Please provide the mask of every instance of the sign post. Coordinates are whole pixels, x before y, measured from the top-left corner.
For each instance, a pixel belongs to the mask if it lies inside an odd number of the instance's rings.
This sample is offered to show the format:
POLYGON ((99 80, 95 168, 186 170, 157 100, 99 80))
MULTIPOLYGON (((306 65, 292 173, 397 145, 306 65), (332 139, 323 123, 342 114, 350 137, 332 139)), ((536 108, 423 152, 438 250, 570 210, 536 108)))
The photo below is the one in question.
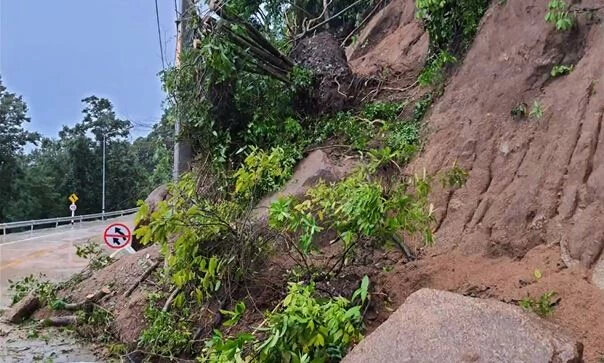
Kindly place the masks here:
POLYGON ((72 193, 68 198, 68 199, 71 203, 69 207, 69 209, 71 212, 71 224, 73 227, 74 222, 75 212, 77 209, 76 203, 79 199, 75 193, 72 193))
POLYGON ((69 207, 69 208, 71 212, 71 222, 72 226, 74 224, 74 220, 75 212, 77 209, 77 208, 76 204, 71 204, 69 207))

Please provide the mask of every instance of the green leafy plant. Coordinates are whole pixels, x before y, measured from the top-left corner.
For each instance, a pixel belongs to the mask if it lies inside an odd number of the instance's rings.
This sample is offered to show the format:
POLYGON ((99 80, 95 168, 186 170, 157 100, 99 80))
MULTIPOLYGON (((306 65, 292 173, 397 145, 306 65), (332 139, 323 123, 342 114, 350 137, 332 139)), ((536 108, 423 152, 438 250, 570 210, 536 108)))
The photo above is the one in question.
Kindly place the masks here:
POLYGON ((307 88, 311 86, 313 81, 313 76, 312 72, 308 69, 298 66, 294 66, 293 70, 290 75, 294 88, 307 88))
POLYGON ((556 302, 551 300, 558 295, 555 291, 550 291, 543 294, 537 299, 530 297, 530 295, 521 300, 519 304, 525 311, 533 312, 542 317, 546 317, 552 314, 554 310, 556 302))
POLYGON ((99 245, 93 241, 88 241, 87 243, 80 245, 76 245, 76 256, 89 260, 89 265, 92 270, 97 270, 103 268, 107 266, 113 262, 112 258, 109 255, 105 254, 99 245))
POLYGON ((182 316, 187 316, 188 313, 186 309, 177 314, 169 312, 156 308, 156 300, 160 297, 152 294, 149 298, 149 304, 145 312, 145 317, 148 322, 148 326, 141 333, 138 343, 140 347, 145 349, 151 353, 172 358, 191 349, 191 344, 192 333, 189 329, 189 324, 182 316))
POLYGON ((289 283, 288 294, 266 318, 262 325, 267 324, 266 328, 258 328, 252 334, 245 332, 232 337, 226 337, 216 329, 211 338, 206 341, 202 353, 196 361, 215 363, 240 362, 336 362, 341 360, 350 346, 362 339, 361 332, 363 328, 361 309, 369 299, 369 279, 366 275, 349 300, 343 297, 323 298, 316 296, 315 284, 289 283), (255 333, 262 332, 261 339, 255 333))
POLYGON ((12 304, 15 304, 25 297, 28 293, 33 292, 40 299, 42 304, 48 304, 56 299, 56 292, 58 288, 58 285, 49 281, 43 281, 42 279, 45 275, 39 274, 41 275, 37 278, 32 275, 27 276, 19 280, 14 281, 9 279, 8 281, 9 285, 9 290, 12 294, 12 304))
POLYGON ((335 135, 343 139, 343 142, 350 144, 353 149, 360 150, 366 149, 368 144, 376 133, 376 129, 372 120, 358 117, 349 112, 340 112, 323 120, 319 125, 317 129, 312 132, 314 143, 320 143, 335 135))
POLYGON ((252 349, 251 345, 256 342, 256 338, 254 335, 247 333, 241 333, 233 338, 225 338, 223 334, 218 330, 214 330, 211 338, 206 341, 202 353, 197 359, 198 362, 203 363, 227 363, 236 362, 238 363, 249 362, 250 360, 247 356, 252 349))
MULTIPOLYGON (((88 338, 93 338, 94 341, 107 343, 116 339, 111 328, 114 318, 113 314, 100 306, 95 304, 91 308, 90 310, 80 310, 77 312, 78 322, 80 325, 84 324, 89 325, 94 327, 94 333, 85 334, 88 338)), ((57 304, 62 304, 62 302, 55 302, 55 308, 57 304)))
POLYGON ((463 53, 475 36, 480 21, 489 4, 488 0, 416 0, 417 17, 421 19, 430 39, 430 57, 426 67, 420 78, 420 83, 425 85, 438 83, 442 81, 442 69, 444 65, 452 61, 453 57, 463 53))
POLYGON ((422 120, 433 102, 433 94, 429 93, 416 102, 413 113, 413 122, 418 123, 422 120))
POLYGON ((377 119, 391 122, 395 120, 396 118, 405 107, 405 103, 378 102, 373 102, 375 103, 370 103, 364 106, 361 112, 360 116, 364 118, 368 119, 372 121, 377 119))
POLYGON ((397 161, 401 163, 407 163, 419 149, 420 140, 419 127, 417 123, 404 122, 406 123, 400 123, 392 124, 388 129, 386 140, 386 146, 397 152, 397 161))
POLYGON ((538 119, 543 117, 544 113, 544 111, 541 105, 538 101, 534 101, 530 113, 529 112, 529 117, 538 119))
POLYGON ((229 319, 225 321, 222 325, 226 327, 231 327, 237 324, 243 315, 246 309, 245 303, 241 301, 241 302, 236 303, 234 311, 224 310, 221 309, 220 311, 223 316, 229 317, 229 319))
POLYGON ((235 194, 249 200, 275 190, 288 180, 292 172, 294 166, 297 160, 280 147, 273 148, 270 153, 251 146, 251 150, 247 155, 241 168, 235 172, 234 178, 236 178, 235 185, 235 194))
POLYGON ((404 183, 386 192, 378 181, 372 181, 363 169, 338 183, 330 184, 321 183, 306 192, 307 199, 298 203, 292 198, 282 198, 272 204, 269 213, 269 225, 273 228, 298 237, 298 247, 303 255, 316 248, 314 241, 320 232, 328 230, 334 231, 344 246, 344 251, 340 259, 331 269, 338 273, 346 262, 347 254, 351 252, 359 240, 372 238, 389 239, 396 231, 404 231, 412 234, 419 232, 423 233, 427 244, 433 243, 430 225, 432 219, 431 210, 428 206, 427 199, 430 189, 427 178, 416 177, 412 182, 404 183), (414 186, 414 193, 409 192, 414 186))
POLYGON ((445 172, 441 177, 441 182, 444 188, 460 188, 464 186, 467 180, 468 176, 468 172, 460 167, 455 162, 452 167, 445 172))
POLYGON ((357 301, 357 305, 343 297, 322 300, 315 297, 315 284, 304 285, 295 283, 289 283, 289 293, 282 302, 283 310, 268 315, 268 335, 256 349, 259 353, 259 360, 265 362, 339 361, 346 353, 349 346, 361 340, 362 319, 361 308, 368 296, 368 278, 364 278, 362 286, 355 293, 352 300, 357 301))
POLYGON ((446 50, 443 50, 438 53, 432 56, 431 60, 427 64, 419 75, 418 80, 419 84, 423 86, 432 86, 441 84, 445 81, 445 76, 444 72, 446 65, 451 64, 457 62, 457 59, 446 50))
POLYGON ((548 10, 545 17, 545 21, 548 23, 554 24, 558 31, 568 31, 573 27, 575 22, 573 14, 569 10, 570 6, 563 0, 551 0, 548 4, 548 10))
POLYGON ((555 65, 552 69, 550 73, 550 74, 553 78, 558 77, 569 74, 574 68, 573 64, 569 66, 565 65, 555 65))
POLYGON ((512 117, 517 118, 523 118, 526 116, 527 112, 527 107, 529 107, 524 102, 515 106, 511 111, 511 113, 512 117))

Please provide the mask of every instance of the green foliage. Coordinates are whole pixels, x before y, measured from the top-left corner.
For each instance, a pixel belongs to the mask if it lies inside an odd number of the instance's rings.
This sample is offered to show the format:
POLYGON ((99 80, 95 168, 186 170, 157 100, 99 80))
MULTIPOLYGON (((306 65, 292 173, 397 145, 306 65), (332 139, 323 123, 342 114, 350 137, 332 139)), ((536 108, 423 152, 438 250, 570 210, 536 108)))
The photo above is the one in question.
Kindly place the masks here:
POLYGON ((528 296, 520 301, 520 305, 525 311, 533 312, 542 317, 546 317, 552 314, 554 310, 556 302, 551 300, 558 294, 554 291, 550 291, 543 294, 537 299, 528 296))
POLYGON ((241 301, 235 305, 235 309, 234 311, 224 310, 221 309, 220 311, 223 316, 229 317, 229 319, 223 323, 223 326, 227 327, 231 327, 237 324, 241 318, 246 309, 245 303, 241 301))
POLYGON ((430 189, 426 178, 415 178, 413 182, 401 184, 393 190, 386 192, 378 181, 372 181, 365 171, 361 170, 351 176, 337 183, 329 184, 321 183, 306 192, 307 199, 298 203, 292 198, 284 198, 272 203, 269 214, 269 226, 299 236, 298 248, 305 254, 317 247, 313 244, 320 231, 331 230, 336 232, 339 239, 343 242, 345 251, 350 251, 360 238, 391 238, 392 234, 398 231, 404 231, 412 234, 418 232, 423 232, 427 243, 433 242, 430 227, 432 217, 426 200, 430 189), (415 194, 410 193, 410 186, 415 186, 415 194))
MULTIPOLYGON (((169 191, 171 198, 158 204, 156 211, 152 214, 150 223, 137 229, 135 233, 144 245, 152 241, 161 245, 161 250, 167 262, 167 275, 172 283, 181 288, 192 283, 196 288, 188 292, 193 300, 201 301, 205 295, 211 295, 220 288, 221 283, 220 279, 225 263, 223 259, 208 251, 220 249, 210 248, 215 244, 219 246, 225 241, 232 229, 230 223, 237 215, 239 209, 236 205, 226 202, 213 203, 209 200, 199 199, 196 195, 196 182, 191 174, 186 174, 175 184, 169 185, 169 191), (174 241, 169 240, 173 236, 178 236, 174 241)), ((149 213, 147 204, 142 204, 136 218, 137 222, 147 217, 149 213)), ((179 307, 184 303, 185 297, 182 293, 174 301, 179 307)))
POLYGON ((313 76, 312 72, 308 69, 298 66, 294 66, 294 67, 290 75, 294 89, 294 90, 299 89, 303 89, 307 88, 311 86, 313 81, 313 76))
POLYGON ((248 200, 260 197, 267 193, 275 190, 286 182, 290 177, 297 160, 290 151, 289 155, 283 148, 279 147, 272 148, 270 153, 252 146, 250 151, 245 158, 241 167, 234 173, 235 183, 235 194, 248 200))
MULTIPOLYGON (((94 327, 94 333, 88 336, 94 340, 94 341, 106 343, 116 340, 111 328, 114 318, 114 317, 109 311, 95 304, 90 311, 84 310, 80 310, 77 312, 78 324, 85 324, 94 327)), ((53 308, 59 309, 62 308, 55 303, 53 308)))
POLYGON ((103 252, 103 251, 99 245, 93 241, 88 241, 87 243, 80 245, 76 245, 76 256, 89 260, 89 267, 93 270, 97 270, 105 267, 112 263, 112 258, 103 252))
POLYGON ((420 85, 425 86, 432 86, 439 85, 443 83, 445 79, 445 73, 444 73, 446 65, 451 64, 457 62, 457 59, 447 51, 443 50, 433 55, 418 77, 418 81, 420 85))
POLYGON ((551 76, 555 78, 555 77, 559 77, 565 75, 566 75, 573 71, 574 67, 573 65, 568 66, 566 65, 555 65, 552 69, 550 73, 551 76))
POLYGON ((534 101, 531 110, 529 114, 529 117, 539 119, 542 117, 543 117, 544 112, 542 107, 540 103, 538 101, 534 101))
POLYGON ((198 358, 198 362, 224 363, 231 362, 336 362, 341 360, 350 346, 362 339, 361 331, 363 327, 361 309, 369 297, 369 279, 366 275, 350 300, 343 297, 338 297, 327 299, 316 297, 314 282, 307 285, 296 283, 289 283, 288 294, 278 306, 280 310, 275 310, 266 316, 267 327, 261 330, 266 331, 261 341, 254 334, 242 333, 233 338, 226 338, 217 330, 206 343, 202 355, 198 358))
POLYGON ((30 132, 24 129, 24 125, 31 121, 27 115, 28 108, 22 97, 8 91, 2 82, 0 77, 0 199, 2 202, 0 205, 0 222, 4 221, 13 211, 9 204, 18 202, 17 184, 12 182, 22 174, 23 167, 19 160, 22 155, 24 146, 29 143, 35 143, 41 138, 39 134, 30 132))
POLYGON ((512 117, 517 118, 523 118, 526 116, 527 112, 527 107, 526 103, 521 103, 517 105, 511 110, 511 113, 512 117))
POLYGON ((256 339, 254 335, 247 333, 242 333, 233 338, 225 338, 221 332, 217 330, 214 330, 211 338, 206 341, 202 354, 197 359, 198 362, 219 363, 228 363, 235 362, 239 363, 251 361, 247 357, 244 359, 246 352, 251 350, 248 344, 256 342, 256 339))
POLYGON ((328 361, 339 361, 346 353, 349 346, 361 340, 362 319, 361 308, 367 296, 367 283, 363 292, 355 293, 359 298, 357 306, 341 296, 323 302, 314 296, 316 287, 312 284, 305 286, 290 282, 288 294, 282 302, 283 310, 269 315, 268 319, 269 323, 268 335, 257 349, 259 353, 259 361, 264 362, 278 362, 291 361, 295 362, 328 361))
POLYGON ((361 117, 371 120, 382 120, 386 121, 391 122, 395 121, 400 112, 404 109, 405 105, 404 103, 397 103, 383 102, 377 101, 379 102, 370 103, 364 106, 361 112, 361 117))
POLYGON ((355 116, 350 112, 341 112, 328 118, 319 123, 319 127, 313 134, 314 138, 312 139, 314 143, 319 143, 323 142, 333 135, 337 135, 342 141, 351 145, 356 150, 365 150, 369 142, 375 134, 376 130, 372 121, 374 120, 365 119, 355 116))
MULTIPOLYGON (((134 207, 137 199, 146 197, 149 192, 170 177, 171 169, 171 152, 166 151, 173 146, 173 130, 163 121, 146 137, 141 137, 133 143, 129 141, 131 126, 129 121, 119 119, 109 100, 92 96, 84 99, 83 120, 70 127, 65 126, 56 139, 44 138, 37 147, 25 156, 19 149, 6 164, 0 159, 0 179, 4 167, 11 164, 11 177, 6 181, 0 180, 0 195, 5 187, 11 190, 10 196, 2 198, 3 202, 0 206, 0 222, 8 221, 62 217, 67 216, 67 196, 75 192, 79 197, 78 213, 86 214, 100 212, 102 195, 101 188, 90 187, 100 185, 102 177, 103 134, 106 138, 106 210, 110 211, 134 207), (153 157, 160 139, 162 147, 162 175, 155 174, 155 169, 160 160, 153 157)), ((25 135, 21 135, 20 143, 32 139, 25 135)), ((3 142, 8 147, 11 142, 7 139, 3 142)), ((0 140, 3 131, 0 125, 0 140)), ((14 104, 13 108, 17 111, 18 107, 14 104)), ((4 146, 0 146, 0 153, 4 146)))
POLYGON ((417 151, 420 143, 419 128, 418 123, 409 123, 400 123, 392 124, 388 129, 388 133, 386 139, 386 146, 392 150, 394 150, 396 154, 396 161, 400 163, 407 163, 417 151))
MULTIPOLYGON (((152 295, 148 306, 145 312, 145 317, 149 324, 142 332, 138 342, 139 346, 153 354, 170 357, 172 358, 191 349, 191 341, 192 333, 189 329, 189 325, 187 321, 176 314, 163 311, 155 307, 157 296, 152 295)), ((187 316, 188 312, 185 310, 181 311, 181 316, 187 316)))
POLYGON ((467 180, 468 176, 468 172, 458 166, 455 162, 452 167, 443 174, 441 178, 441 182, 444 188, 460 188, 464 186, 467 180))
POLYGON ((32 275, 30 275, 16 281, 8 279, 9 286, 8 290, 12 295, 12 304, 15 304, 25 297, 29 293, 33 291, 36 296, 38 296, 42 304, 48 304, 52 302, 56 299, 56 292, 58 287, 56 284, 49 281, 42 281, 41 279, 44 275, 40 275, 38 279, 32 275))
POLYGON ((469 44, 473 38, 477 30, 480 20, 488 5, 488 0, 416 0, 417 15, 423 22, 424 26, 428 33, 430 38, 430 48, 432 54, 436 54, 440 51, 449 51, 456 55, 456 50, 465 49, 469 44))
POLYGON ((429 109, 433 102, 433 94, 429 93, 416 102, 414 109, 413 116, 413 122, 418 123, 422 120, 429 109))
POLYGON ((554 24, 558 31, 568 31, 574 26, 575 22, 573 14, 569 12, 570 6, 563 0, 551 0, 548 4, 548 10, 545 17, 545 20, 547 23, 554 24))

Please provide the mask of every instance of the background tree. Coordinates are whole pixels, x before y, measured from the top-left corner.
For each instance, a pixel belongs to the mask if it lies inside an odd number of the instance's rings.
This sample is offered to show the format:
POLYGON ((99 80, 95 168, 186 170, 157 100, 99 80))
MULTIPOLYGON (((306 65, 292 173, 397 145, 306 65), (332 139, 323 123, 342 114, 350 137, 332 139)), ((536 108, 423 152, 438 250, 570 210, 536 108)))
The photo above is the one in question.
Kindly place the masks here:
POLYGON ((19 159, 22 155, 24 146, 28 143, 36 143, 40 136, 36 133, 30 132, 24 129, 24 124, 31 120, 27 116, 27 106, 22 97, 8 91, 0 79, 0 220, 5 219, 8 212, 7 208, 8 204, 14 202, 14 193, 17 187, 15 180, 21 173, 21 164, 19 159))

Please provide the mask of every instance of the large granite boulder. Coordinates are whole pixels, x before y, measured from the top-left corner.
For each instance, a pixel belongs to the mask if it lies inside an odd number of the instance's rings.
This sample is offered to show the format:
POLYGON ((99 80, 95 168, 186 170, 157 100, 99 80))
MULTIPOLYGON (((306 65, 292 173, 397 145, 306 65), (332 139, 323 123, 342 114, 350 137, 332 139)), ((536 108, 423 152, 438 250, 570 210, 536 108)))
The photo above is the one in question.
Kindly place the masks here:
POLYGON ((529 313, 523 312, 520 308, 493 300, 486 300, 467 297, 449 292, 427 289, 421 289, 410 296, 400 308, 385 322, 353 349, 344 359, 343 363, 452 362, 506 362, 557 363, 582 362, 583 345, 562 333, 558 327, 529 313))

